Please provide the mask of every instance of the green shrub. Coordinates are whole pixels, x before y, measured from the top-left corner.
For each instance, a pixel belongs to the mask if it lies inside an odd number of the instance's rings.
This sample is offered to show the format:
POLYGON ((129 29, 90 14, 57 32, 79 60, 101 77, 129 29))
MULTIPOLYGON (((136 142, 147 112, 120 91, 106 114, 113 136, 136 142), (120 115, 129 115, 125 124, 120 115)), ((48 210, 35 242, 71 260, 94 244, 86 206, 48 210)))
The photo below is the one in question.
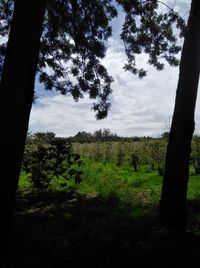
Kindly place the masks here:
POLYGON ((138 155, 136 153, 132 153, 131 156, 130 163, 132 167, 133 167, 135 171, 138 171, 139 159, 138 155))
POLYGON ((30 174, 29 177, 33 185, 39 193, 43 192, 47 190, 51 181, 55 177, 61 176, 67 180, 74 180, 75 184, 80 183, 81 179, 82 171, 80 170, 81 164, 80 155, 72 153, 72 145, 61 138, 54 138, 49 143, 36 139, 32 142, 30 142, 26 145, 23 162, 23 168, 26 172, 30 174))

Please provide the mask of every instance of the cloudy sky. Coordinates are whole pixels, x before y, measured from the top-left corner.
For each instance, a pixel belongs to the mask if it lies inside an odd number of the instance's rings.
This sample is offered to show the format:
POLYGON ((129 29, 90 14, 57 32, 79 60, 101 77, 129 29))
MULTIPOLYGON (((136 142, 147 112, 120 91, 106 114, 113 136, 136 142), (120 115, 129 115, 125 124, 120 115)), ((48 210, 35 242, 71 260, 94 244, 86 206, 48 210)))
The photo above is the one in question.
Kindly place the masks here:
MULTIPOLYGON (((97 121, 94 113, 91 108, 93 102, 87 98, 80 100, 78 103, 74 102, 71 96, 63 96, 53 92, 46 92, 41 84, 36 81, 36 91, 39 98, 32 109, 29 128, 31 132, 53 131, 58 136, 69 136, 74 135, 79 131, 93 132, 98 129, 108 128, 114 133, 124 136, 158 136, 163 132, 168 130, 173 111, 178 75, 178 68, 170 67, 166 64, 164 71, 159 72, 146 64, 147 60, 147 55, 140 55, 139 60, 141 66, 148 70, 148 75, 142 80, 123 70, 123 67, 126 62, 126 58, 123 46, 119 39, 120 28, 123 20, 123 15, 120 11, 119 17, 112 22, 114 31, 113 37, 109 39, 108 44, 107 54, 102 63, 107 67, 109 73, 114 79, 112 86, 113 91, 112 98, 112 106, 107 119, 97 121)), ((186 14, 190 7, 190 1, 186 0, 169 0, 164 2, 177 11, 182 15, 186 14)), ((200 101, 197 101, 196 114, 196 132, 200 133, 200 118, 199 113, 200 101)))

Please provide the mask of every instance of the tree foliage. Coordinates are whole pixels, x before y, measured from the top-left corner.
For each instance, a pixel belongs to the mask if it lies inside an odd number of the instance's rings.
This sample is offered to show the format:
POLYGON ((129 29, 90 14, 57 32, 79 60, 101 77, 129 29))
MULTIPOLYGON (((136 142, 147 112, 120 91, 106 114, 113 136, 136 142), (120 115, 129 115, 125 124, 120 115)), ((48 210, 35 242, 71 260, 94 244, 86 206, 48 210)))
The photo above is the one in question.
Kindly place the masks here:
MULTIPOLYGON (((38 73, 40 82, 44 84, 47 90, 55 89, 62 94, 71 94, 76 102, 88 92, 90 99, 98 99, 93 105, 93 109, 96 113, 96 117, 99 119, 106 117, 110 106, 109 95, 112 91, 111 84, 113 80, 101 62, 106 52, 106 40, 112 35, 112 29, 109 24, 112 18, 117 17, 117 10, 115 1, 109 0, 48 0, 45 16, 38 67, 38 73)), ((179 62, 175 55, 180 52, 181 47, 177 45, 177 37, 174 28, 179 29, 179 36, 183 37, 185 26, 184 20, 177 13, 170 9, 162 13, 158 11, 159 1, 157 0, 138 1, 117 0, 116 3, 122 6, 126 14, 125 21, 123 25, 121 36, 124 43, 128 61, 124 68, 136 74, 141 78, 146 75, 146 70, 137 68, 136 55, 143 53, 149 55, 148 63, 161 71, 164 67, 164 63, 163 59, 173 66, 177 66, 179 62)), ((0 71, 1 73, 8 33, 12 17, 13 4, 13 0, 2 0, 0 4, 0 46, 0 71)))
POLYGON ((108 141, 117 141, 124 138, 122 138, 118 136, 114 133, 112 133, 110 129, 109 129, 103 128, 105 129, 100 129, 95 131, 92 133, 83 131, 79 132, 75 135, 68 138, 66 139, 69 140, 70 142, 87 143, 99 142, 108 141))
POLYGON ((1 1, 0 4, 0 74, 1 76, 3 65, 4 59, 7 42, 8 34, 10 28, 12 17, 13 5, 13 1, 11 0, 7 0, 9 1, 1 1))
POLYGON ((172 66, 178 66, 179 62, 176 56, 181 51, 181 46, 178 45, 178 37, 183 37, 185 29, 185 23, 178 13, 177 13, 172 9, 168 7, 168 10, 163 12, 159 12, 159 5, 160 1, 156 0, 145 0, 147 1, 139 0, 135 1, 127 0, 116 0, 123 8, 126 14, 122 30, 121 37, 124 43, 126 53, 128 58, 128 62, 124 68, 139 76, 141 78, 145 76, 147 71, 142 68, 140 70, 137 66, 136 55, 143 53, 148 54, 148 64, 152 65, 158 70, 163 70, 165 61, 169 63, 172 66))
POLYGON ((68 180, 74 180, 75 184, 80 183, 81 179, 82 171, 80 170, 81 162, 80 156, 78 154, 74 154, 72 150, 72 145, 63 138, 56 138, 54 133, 50 133, 37 133, 32 136, 28 136, 27 140, 24 155, 23 164, 22 168, 28 173, 29 173, 29 177, 33 185, 38 191, 39 193, 43 192, 47 190, 53 178, 61 176, 68 180))
MULTIPOLYGON (((117 11, 111 0, 68 0, 64 1, 58 0, 48 0, 46 10, 41 41, 41 46, 38 67, 38 73, 40 82, 44 83, 46 89, 49 90, 55 89, 62 94, 71 93, 76 102, 88 92, 90 98, 98 100, 93 104, 93 108, 96 112, 96 117, 99 119, 106 117, 110 106, 109 97, 111 90, 112 77, 108 73, 105 67, 101 64, 100 60, 105 56, 106 50, 105 41, 112 35, 112 30, 109 21, 117 15, 117 11)), ((0 43, 0 69, 2 69, 3 60, 6 44, 6 38, 8 34, 10 25, 10 20, 12 13, 13 1, 2 0, 0 8, 1 12, 0 19, 0 38, 5 38, 4 42, 0 43)))

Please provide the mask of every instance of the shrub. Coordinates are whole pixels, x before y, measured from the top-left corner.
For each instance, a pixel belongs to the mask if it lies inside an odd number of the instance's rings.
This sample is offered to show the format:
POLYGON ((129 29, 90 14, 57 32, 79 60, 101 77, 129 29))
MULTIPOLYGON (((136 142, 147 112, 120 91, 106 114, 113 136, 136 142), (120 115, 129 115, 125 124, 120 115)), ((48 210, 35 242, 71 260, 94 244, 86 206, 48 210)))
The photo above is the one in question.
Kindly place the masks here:
POLYGON ((136 153, 132 153, 131 156, 130 163, 132 167, 133 167, 135 171, 138 171, 139 158, 137 154, 136 153))
POLYGON ((82 171, 80 169, 81 164, 80 155, 72 153, 72 145, 61 138, 53 138, 50 143, 47 143, 37 139, 35 139, 27 144, 25 148, 23 163, 23 168, 28 174, 29 172, 29 177, 33 185, 38 191, 38 193, 45 192, 48 188, 50 183, 54 177, 62 176, 67 180, 73 179, 77 185, 81 180, 82 171))

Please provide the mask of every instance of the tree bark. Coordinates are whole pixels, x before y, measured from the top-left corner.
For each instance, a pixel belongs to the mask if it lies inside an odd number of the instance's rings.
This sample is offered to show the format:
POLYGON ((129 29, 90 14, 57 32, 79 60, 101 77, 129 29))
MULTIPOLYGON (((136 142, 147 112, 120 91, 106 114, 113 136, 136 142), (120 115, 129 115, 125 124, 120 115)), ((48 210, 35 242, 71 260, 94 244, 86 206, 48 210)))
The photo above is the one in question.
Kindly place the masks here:
POLYGON ((1 178, 0 191, 0 203, 1 223, 4 227, 0 229, 5 235, 7 229, 7 235, 9 235, 14 210, 16 194, 20 172, 22 159, 28 127, 29 117, 33 99, 34 91, 34 84, 39 54, 40 40, 45 9, 45 0, 15 0, 14 7, 14 12, 9 37, 0 85, 0 97, 1 101, 0 110, 1 134, 0 145, 0 174, 1 178))
POLYGON ((160 205, 160 217, 161 223, 178 231, 184 231, 187 225, 187 205, 186 201, 187 197, 187 187, 189 175, 189 161, 191 150, 191 142, 195 124, 194 121, 194 117, 197 94, 200 70, 200 1, 196 0, 193 0, 191 6, 189 19, 181 57, 179 79, 176 95, 175 106, 170 133, 166 157, 163 184, 160 205))

